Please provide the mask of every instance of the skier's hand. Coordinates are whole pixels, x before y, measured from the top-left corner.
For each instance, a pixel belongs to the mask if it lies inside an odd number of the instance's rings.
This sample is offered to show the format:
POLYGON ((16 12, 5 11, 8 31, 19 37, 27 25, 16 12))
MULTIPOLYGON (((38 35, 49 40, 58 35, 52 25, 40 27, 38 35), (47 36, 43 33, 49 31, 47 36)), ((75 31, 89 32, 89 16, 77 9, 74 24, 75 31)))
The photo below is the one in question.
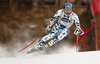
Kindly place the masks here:
POLYGON ((47 31, 50 31, 51 27, 51 25, 48 25, 46 28, 47 31))
POLYGON ((76 35, 81 35, 82 33, 82 31, 78 29, 76 29, 74 33, 76 35))

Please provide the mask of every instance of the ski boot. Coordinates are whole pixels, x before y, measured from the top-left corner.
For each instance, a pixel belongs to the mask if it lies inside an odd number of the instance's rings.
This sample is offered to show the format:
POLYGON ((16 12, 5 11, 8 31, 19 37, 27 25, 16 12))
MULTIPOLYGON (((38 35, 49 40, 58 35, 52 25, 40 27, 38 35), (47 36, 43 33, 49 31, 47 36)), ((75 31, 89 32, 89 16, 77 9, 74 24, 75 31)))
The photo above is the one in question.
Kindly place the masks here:
POLYGON ((43 50, 42 46, 37 43, 34 48, 27 52, 25 53, 29 54, 33 52, 42 51, 43 50))
POLYGON ((47 48, 53 46, 55 44, 54 40, 52 40, 48 42, 45 46, 47 48))

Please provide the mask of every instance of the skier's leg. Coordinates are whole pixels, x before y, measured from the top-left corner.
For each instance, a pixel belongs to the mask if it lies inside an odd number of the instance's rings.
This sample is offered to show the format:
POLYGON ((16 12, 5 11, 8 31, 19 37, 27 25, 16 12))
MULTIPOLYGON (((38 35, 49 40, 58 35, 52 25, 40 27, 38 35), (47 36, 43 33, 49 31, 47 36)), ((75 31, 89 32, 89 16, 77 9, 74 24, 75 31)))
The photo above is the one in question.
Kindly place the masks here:
POLYGON ((55 43, 56 43, 61 40, 69 34, 69 30, 68 29, 64 29, 59 35, 54 38, 55 43))
POLYGON ((46 47, 54 45, 56 43, 61 40, 69 34, 69 30, 67 29, 63 29, 65 30, 61 30, 63 31, 57 36, 55 38, 48 42, 48 44, 46 44, 46 47))
POLYGON ((45 36, 40 40, 38 42, 35 46, 35 48, 40 47, 46 42, 51 39, 55 36, 56 36, 57 33, 59 29, 59 25, 57 23, 52 29, 50 33, 49 34, 45 36))
POLYGON ((35 48, 42 47, 43 44, 47 41, 53 38, 56 34, 57 33, 49 33, 49 34, 45 36, 40 40, 38 42, 35 46, 35 48))
POLYGON ((53 38, 56 34, 57 33, 52 33, 50 32, 49 34, 45 36, 40 40, 39 39, 38 44, 42 45, 49 40, 53 38))

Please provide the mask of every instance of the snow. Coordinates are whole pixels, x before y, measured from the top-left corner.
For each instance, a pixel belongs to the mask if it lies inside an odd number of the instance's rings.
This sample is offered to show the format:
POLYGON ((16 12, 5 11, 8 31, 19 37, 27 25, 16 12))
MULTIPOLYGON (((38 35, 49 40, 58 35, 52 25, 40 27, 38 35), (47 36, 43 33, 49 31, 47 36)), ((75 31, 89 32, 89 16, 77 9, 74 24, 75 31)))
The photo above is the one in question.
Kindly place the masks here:
POLYGON ((53 54, 48 55, 36 56, 29 58, 31 57, 27 57, 19 58, 20 57, 15 58, 11 57, 13 58, 1 58, 0 60, 0 64, 100 64, 99 59, 100 61, 100 51, 95 51, 91 52, 79 52, 75 53, 77 52, 71 53, 67 53, 53 54))
POLYGON ((31 28, 33 28, 37 27, 37 25, 30 25, 31 28))

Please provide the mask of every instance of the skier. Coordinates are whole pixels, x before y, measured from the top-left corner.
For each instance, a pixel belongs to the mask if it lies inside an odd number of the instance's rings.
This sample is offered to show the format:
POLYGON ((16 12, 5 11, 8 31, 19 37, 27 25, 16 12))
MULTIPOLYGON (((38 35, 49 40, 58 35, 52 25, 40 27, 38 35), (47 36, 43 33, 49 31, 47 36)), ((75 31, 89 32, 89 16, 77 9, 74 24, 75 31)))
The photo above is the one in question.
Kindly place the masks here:
POLYGON ((71 3, 67 3, 64 5, 64 9, 62 9, 58 10, 54 16, 49 23, 49 24, 46 28, 46 30, 49 30, 47 31, 51 30, 50 33, 42 38, 42 39, 38 41, 39 42, 35 45, 34 49, 41 49, 42 50, 43 49, 42 46, 45 42, 49 41, 45 46, 45 47, 49 47, 54 45, 55 44, 59 41, 61 40, 69 34, 69 28, 71 27, 74 22, 76 26, 76 29, 74 33, 76 35, 80 35, 84 34, 84 33, 80 27, 80 24, 78 16, 72 11, 73 9, 73 7, 71 3), (58 18, 58 21, 54 26, 53 25, 58 18), (54 28, 51 29, 52 25, 53 27, 54 28))

